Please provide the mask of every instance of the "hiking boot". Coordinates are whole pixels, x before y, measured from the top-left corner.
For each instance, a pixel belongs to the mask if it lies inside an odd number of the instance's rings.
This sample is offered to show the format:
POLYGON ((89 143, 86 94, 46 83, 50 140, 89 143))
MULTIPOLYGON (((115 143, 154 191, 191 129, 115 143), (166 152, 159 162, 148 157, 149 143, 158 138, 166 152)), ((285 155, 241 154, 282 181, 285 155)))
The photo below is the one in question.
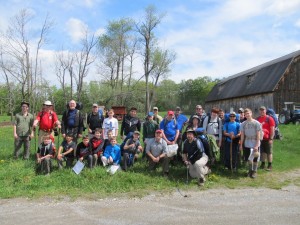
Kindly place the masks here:
POLYGON ((251 178, 254 178, 252 179, 256 178, 257 174, 257 172, 256 171, 252 171, 251 178))
POLYGON ((198 186, 204 186, 204 179, 203 178, 199 178, 198 182, 198 186))
POLYGON ((271 165, 267 167, 266 171, 272 171, 272 165, 271 165))

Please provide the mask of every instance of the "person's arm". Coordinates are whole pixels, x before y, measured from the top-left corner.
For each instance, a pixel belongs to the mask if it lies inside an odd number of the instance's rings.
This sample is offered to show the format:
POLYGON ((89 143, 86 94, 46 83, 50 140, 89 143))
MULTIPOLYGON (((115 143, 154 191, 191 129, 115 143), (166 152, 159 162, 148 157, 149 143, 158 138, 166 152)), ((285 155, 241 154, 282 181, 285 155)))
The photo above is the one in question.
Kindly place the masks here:
MULTIPOLYGON (((16 124, 14 124, 13 127, 14 138, 17 139, 18 137, 16 130, 18 130, 16 128, 16 124)), ((15 118, 15 122, 16 120, 18 118, 15 118)))
POLYGON ((63 157, 62 153, 63 149, 63 147, 64 146, 60 145, 58 150, 57 159, 59 160, 63 157))
MULTIPOLYGON (((124 116, 123 120, 122 120, 120 134, 122 139, 124 130, 125 124, 125 117, 127 116, 124 116)), ((116 128, 116 132, 118 131, 116 128)), ((116 135, 117 135, 118 134, 116 134, 116 135)))
POLYGON ((93 151, 93 154, 97 154, 98 152, 102 150, 103 153, 104 140, 102 140, 100 144, 96 149, 96 150, 93 151))
POLYGON ((176 144, 177 142, 177 140, 179 136, 179 130, 177 128, 175 138, 173 142, 173 144, 176 144))
MULTIPOLYGON (((207 133, 208 117, 205 117, 204 121, 203 122, 203 127, 204 133, 207 133)), ((201 117, 200 120, 201 122, 201 117)))
POLYGON ((137 129, 140 133, 141 129, 141 123, 139 119, 138 118, 137 129))
POLYGON ((78 137, 82 137, 83 130, 84 126, 83 120, 83 116, 81 112, 79 112, 79 126, 78 133, 78 137))

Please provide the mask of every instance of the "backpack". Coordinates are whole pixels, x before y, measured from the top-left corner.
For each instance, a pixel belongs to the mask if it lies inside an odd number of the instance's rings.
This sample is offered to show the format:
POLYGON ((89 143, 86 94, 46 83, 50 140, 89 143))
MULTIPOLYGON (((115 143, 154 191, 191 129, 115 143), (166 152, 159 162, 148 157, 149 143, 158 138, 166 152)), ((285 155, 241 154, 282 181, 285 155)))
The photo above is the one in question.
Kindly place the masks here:
POLYGON ((204 129, 203 128, 199 128, 195 130, 197 137, 197 139, 199 139, 203 145, 205 153, 208 157, 210 161, 210 164, 213 165, 216 160, 217 154, 219 150, 219 147, 218 147, 215 139, 213 135, 208 135, 203 133, 204 129))
POLYGON ((268 108, 266 112, 267 115, 272 117, 275 122, 275 128, 278 127, 279 122, 275 112, 274 109, 270 108, 268 108))
POLYGON ((213 123, 217 123, 218 125, 218 130, 219 128, 220 122, 221 120, 218 115, 217 120, 217 122, 210 122, 211 118, 211 115, 208 115, 208 120, 206 128, 207 131, 208 124, 213 123))

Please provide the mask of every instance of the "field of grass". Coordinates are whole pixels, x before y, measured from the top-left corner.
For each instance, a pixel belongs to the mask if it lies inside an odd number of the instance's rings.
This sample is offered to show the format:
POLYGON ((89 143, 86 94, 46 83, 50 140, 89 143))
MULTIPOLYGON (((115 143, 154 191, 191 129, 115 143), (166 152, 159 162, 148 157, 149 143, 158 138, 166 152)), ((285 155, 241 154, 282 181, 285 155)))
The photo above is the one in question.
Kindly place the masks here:
MULTIPOLYGON (((147 163, 141 159, 127 172, 121 171, 112 176, 108 174, 104 168, 100 166, 92 170, 85 168, 81 174, 77 175, 70 169, 65 169, 60 172, 57 168, 57 163, 53 160, 54 169, 50 176, 37 175, 35 172, 35 158, 34 154, 35 143, 32 139, 31 150, 31 159, 27 161, 21 159, 17 160, 13 160, 12 156, 13 150, 13 142, 12 127, 8 126, 0 128, 0 177, 1 181, 0 192, 0 198, 28 197, 33 198, 48 196, 60 198, 66 196, 73 198, 82 196, 86 198, 96 198, 108 196, 117 196, 126 194, 126 196, 142 196, 154 191, 162 193, 169 193, 174 191, 178 188, 185 190, 198 190, 195 180, 189 179, 190 183, 186 186, 186 168, 180 163, 170 167, 170 175, 169 179, 162 177, 161 168, 154 172, 147 171, 147 163)), ((257 179, 253 180, 244 176, 247 168, 240 168, 238 172, 233 174, 229 171, 224 171, 222 166, 218 165, 212 169, 212 173, 202 189, 217 188, 263 187, 275 188, 279 188, 292 182, 300 186, 300 177, 297 180, 281 179, 281 174, 300 168, 300 153, 299 149, 300 141, 299 137, 300 131, 300 126, 296 126, 292 125, 282 125, 280 128, 284 136, 282 141, 276 140, 274 144, 274 161, 273 172, 259 171, 257 179)))

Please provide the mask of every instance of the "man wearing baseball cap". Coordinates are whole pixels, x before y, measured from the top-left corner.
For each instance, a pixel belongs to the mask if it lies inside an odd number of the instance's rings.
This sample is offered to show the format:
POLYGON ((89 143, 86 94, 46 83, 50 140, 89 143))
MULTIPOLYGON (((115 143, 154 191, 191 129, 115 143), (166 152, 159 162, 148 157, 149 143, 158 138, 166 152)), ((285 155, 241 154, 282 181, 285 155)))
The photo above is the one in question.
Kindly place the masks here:
POLYGON ((53 129, 56 127, 60 129, 61 128, 61 124, 59 120, 58 119, 56 112, 53 111, 53 104, 51 103, 52 102, 48 100, 44 102, 43 106, 42 111, 38 113, 34 122, 33 127, 35 128, 39 123, 38 142, 40 145, 42 142, 42 137, 47 134, 52 136, 53 139, 54 135, 53 129))
POLYGON ((174 117, 174 112, 172 111, 168 111, 167 116, 167 117, 163 119, 163 120, 160 124, 160 128, 162 131, 162 135, 163 139, 167 142, 168 145, 172 145, 177 143, 177 140, 179 136, 179 132, 178 125, 174 117))
POLYGON ((99 111, 98 104, 94 103, 92 106, 92 112, 88 114, 87 119, 88 130, 88 134, 90 139, 94 136, 95 130, 96 128, 102 129, 103 122, 104 118, 103 115, 99 114, 99 111))
POLYGON ((158 164, 162 164, 163 170, 163 175, 167 177, 169 173, 169 159, 167 156, 167 145, 166 141, 162 138, 162 130, 158 129, 155 133, 155 138, 150 140, 147 144, 146 151, 146 153, 148 157, 149 165, 149 169, 151 170, 155 170, 158 164))
MULTIPOLYGON (((147 144, 150 140, 155 138, 155 131, 158 130, 159 126, 159 124, 153 119, 154 115, 154 113, 153 112, 149 112, 147 118, 147 119, 143 124, 143 138, 145 149, 147 144)), ((145 156, 145 150, 143 153, 143 159, 145 156)))
POLYGON ((262 128, 264 132, 263 140, 261 140, 261 164, 260 168, 265 170, 265 163, 266 159, 268 161, 268 165, 266 169, 267 171, 271 171, 272 169, 272 164, 273 156, 272 152, 273 148, 273 142, 275 131, 275 123, 274 119, 270 116, 266 114, 266 108, 265 106, 261 106, 259 110, 260 110, 260 116, 256 119, 262 124, 262 128))
POLYGON ((20 150, 22 146, 23 144, 24 146, 24 150, 23 159, 29 159, 30 153, 30 139, 34 137, 33 128, 34 117, 33 116, 29 111, 29 103, 24 101, 22 102, 21 103, 21 112, 16 114, 15 119, 14 125, 13 127, 15 144, 14 153, 14 158, 18 160, 20 150))

